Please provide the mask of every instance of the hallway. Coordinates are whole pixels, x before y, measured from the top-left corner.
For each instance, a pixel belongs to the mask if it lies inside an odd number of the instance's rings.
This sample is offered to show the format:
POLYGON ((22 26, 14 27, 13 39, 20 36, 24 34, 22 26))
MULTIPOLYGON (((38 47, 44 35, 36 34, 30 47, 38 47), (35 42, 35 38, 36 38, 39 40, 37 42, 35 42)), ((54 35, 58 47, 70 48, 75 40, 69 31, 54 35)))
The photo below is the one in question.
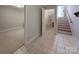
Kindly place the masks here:
MULTIPOLYGON (((40 36, 40 37, 33 41, 33 42, 31 42, 31 44, 29 44, 26 46, 26 52, 27 54, 30 53, 30 54, 46 54, 47 53, 47 54, 50 54, 50 53, 52 54, 55 53, 56 54, 56 53, 79 53, 78 40, 75 39, 73 36, 70 35, 67 35, 67 34, 61 34, 61 33, 59 33, 56 36, 54 35, 54 30, 52 29, 47 32, 43 37, 40 36)), ((24 52, 25 51, 25 48, 21 48, 21 53, 26 53, 24 52), (24 50, 23 50, 24 49, 24 50), (22 52, 23 51, 23 52, 22 52)), ((20 51, 17 52, 17 54, 20 53, 20 51)))
MULTIPOLYGON (((54 52, 55 52, 53 48, 54 48, 54 41, 55 43, 54 38, 54 31, 55 30, 51 29, 43 36, 40 36, 40 37, 36 39, 26 46, 26 53, 29 52, 27 53, 36 54, 40 54, 44 53, 42 54, 47 53, 51 53, 49 52, 53 50, 52 54, 54 52)), ((25 48, 20 48, 21 50, 19 51, 25 51, 23 49, 25 48)), ((20 53, 18 50, 17 54, 20 53)))
MULTIPOLYGON (((56 32, 56 36, 54 32, 55 32, 53 28, 52 28, 46 32, 46 24, 45 20, 46 22, 45 18, 42 17, 43 18, 42 21, 43 19, 42 24, 40 20, 42 19, 41 18, 42 15, 44 14, 43 12, 41 16, 41 10, 42 7, 40 6, 27 6, 26 11, 27 9, 26 14, 27 12, 27 18, 25 32, 26 33, 25 36, 26 37, 25 40, 25 46, 22 46, 21 49, 20 48, 18 52, 16 50, 16 53, 18 53, 21 51, 21 53, 25 53, 36 54, 48 54, 52 53, 50 54, 56 53, 54 54, 61 53, 59 54, 64 53, 62 54, 66 53, 65 54, 69 53, 67 54, 74 53, 79 53, 79 40, 78 42, 79 36, 79 27, 78 29, 79 22, 78 24, 79 20, 78 22, 76 19, 79 19, 75 17, 74 16, 76 16, 70 11, 73 11, 71 7, 74 7, 77 9, 79 9, 79 8, 77 8, 75 7, 77 6, 61 6, 66 8, 62 10, 62 8, 60 8, 61 10, 59 12, 59 16, 55 15, 55 16, 59 17, 55 19, 54 24, 55 30, 58 29, 57 33, 58 32, 57 34, 56 32), (44 35, 37 38, 34 37, 37 35, 41 33, 41 32, 40 30, 42 25, 42 28, 43 26, 42 31, 44 34, 44 35), (68 8, 68 12, 69 14, 67 15, 67 10, 68 8), (31 41, 30 40, 32 41, 28 44, 27 43, 27 42, 31 41), (71 17, 67 16, 69 15, 71 15, 71 17), (73 16, 74 17, 74 19, 73 17, 72 19, 72 14, 73 16), (31 39, 35 38, 34 40, 31 39), (63 11, 63 15, 62 13, 63 11), (25 51, 26 49, 26 53, 25 51), (74 20, 75 19, 75 22, 74 20), (71 34, 73 35, 70 35, 71 34)), ((53 6, 51 7, 55 9, 57 6, 53 6)), ((43 11, 45 12, 44 9, 43 11)), ((44 7, 46 6, 42 6, 44 7)), ((60 5, 59 7, 61 7, 60 5)), ((46 9, 48 9, 47 7, 46 9)), ((49 9, 51 9, 50 7, 49 9)), ((58 10, 57 8, 56 10, 58 10)))

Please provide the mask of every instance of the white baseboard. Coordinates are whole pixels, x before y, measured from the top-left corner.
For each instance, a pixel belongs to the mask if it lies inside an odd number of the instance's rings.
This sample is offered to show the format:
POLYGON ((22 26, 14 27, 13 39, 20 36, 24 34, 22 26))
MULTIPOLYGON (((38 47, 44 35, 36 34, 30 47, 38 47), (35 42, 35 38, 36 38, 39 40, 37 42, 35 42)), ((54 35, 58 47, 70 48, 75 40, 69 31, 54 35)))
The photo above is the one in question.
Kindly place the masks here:
POLYGON ((30 44, 33 40, 37 39, 40 35, 40 33, 36 35, 31 39, 30 38, 28 42, 25 42, 25 46, 26 45, 30 44))

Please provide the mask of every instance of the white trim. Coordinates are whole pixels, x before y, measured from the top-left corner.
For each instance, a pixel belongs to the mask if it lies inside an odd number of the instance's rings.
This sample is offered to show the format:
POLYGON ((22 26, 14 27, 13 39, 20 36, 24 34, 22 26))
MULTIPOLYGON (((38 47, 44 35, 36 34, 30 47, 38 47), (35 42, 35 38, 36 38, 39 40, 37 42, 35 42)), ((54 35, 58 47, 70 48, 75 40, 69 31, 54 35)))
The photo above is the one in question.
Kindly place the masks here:
POLYGON ((22 23, 21 25, 10 27, 12 28, 5 29, 0 31, 0 33, 10 31, 10 30, 21 29, 23 27, 22 23))

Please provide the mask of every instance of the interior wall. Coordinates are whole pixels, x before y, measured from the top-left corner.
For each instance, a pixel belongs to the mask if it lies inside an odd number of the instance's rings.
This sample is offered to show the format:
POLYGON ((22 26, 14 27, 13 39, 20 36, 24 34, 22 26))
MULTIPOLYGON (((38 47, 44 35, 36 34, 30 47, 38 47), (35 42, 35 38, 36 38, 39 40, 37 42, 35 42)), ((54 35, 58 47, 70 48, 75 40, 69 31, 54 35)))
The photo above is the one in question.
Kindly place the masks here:
MULTIPOLYGON (((26 13, 25 16, 26 14, 25 18, 26 16, 25 21, 26 21, 25 28, 25 44, 29 43, 35 39, 36 39, 37 36, 38 38, 41 33, 42 29, 41 30, 42 24, 42 8, 49 9, 54 8, 55 10, 55 19, 56 19, 56 6, 54 5, 55 6, 51 5, 53 6, 47 6, 46 8, 46 5, 26 5, 25 11, 26 9, 26 13)), ((56 28, 57 28, 56 25, 57 27, 56 23, 54 23, 55 27, 56 28)), ((58 20, 53 20, 55 21, 58 22, 56 21, 58 20)), ((55 31, 57 31, 56 29, 55 31)), ((55 34, 56 34, 56 33, 55 32, 55 34)))
POLYGON ((55 15, 54 26, 54 32, 56 35, 57 31, 57 5, 44 5, 43 8, 48 9, 54 9, 55 10, 54 13, 55 11, 55 15))
POLYGON ((21 9, 16 7, 4 5, 5 6, 1 5, 0 8, 0 31, 4 31, 3 30, 11 28, 15 26, 22 25, 24 21, 24 11, 22 7, 21 9))
POLYGON ((52 20, 53 23, 54 21, 55 16, 54 12, 55 14, 54 9, 49 9, 45 10, 45 16, 47 20, 49 15, 52 20))
POLYGON ((45 23, 44 22, 46 30, 45 32, 52 28, 53 29, 54 22, 55 18, 55 10, 53 9, 46 9, 44 10, 45 12, 45 19, 44 21, 45 23))
POLYGON ((34 5, 26 5, 26 23, 25 28, 26 26, 25 30, 25 34, 26 32, 25 37, 25 41, 29 43, 31 41, 37 37, 41 34, 41 9, 42 11, 41 6, 36 5, 38 6, 34 5), (26 40, 26 38, 27 38, 27 39, 26 40))
POLYGON ((54 13, 55 11, 55 15, 54 26, 54 32, 56 35, 57 31, 57 25, 58 27, 57 22, 57 5, 45 5, 44 8, 47 9, 54 9, 55 10, 54 13))
POLYGON ((22 46, 24 43, 24 30, 23 26, 24 20, 24 8, 20 8, 9 5, 0 5, 0 53, 12 53, 22 46))
POLYGON ((71 20, 73 23, 71 23, 72 28, 71 26, 71 28, 74 36, 78 39, 79 39, 79 17, 77 17, 73 14, 78 11, 79 11, 79 5, 69 5, 71 6, 67 6, 68 12, 70 16, 71 20))

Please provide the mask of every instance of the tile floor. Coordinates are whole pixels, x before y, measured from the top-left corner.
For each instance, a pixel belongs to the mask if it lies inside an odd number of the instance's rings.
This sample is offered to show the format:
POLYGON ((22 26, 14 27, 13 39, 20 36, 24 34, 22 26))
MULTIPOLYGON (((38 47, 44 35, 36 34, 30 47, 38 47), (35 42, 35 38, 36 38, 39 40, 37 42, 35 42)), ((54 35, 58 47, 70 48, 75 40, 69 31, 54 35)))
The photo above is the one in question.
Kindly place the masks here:
POLYGON ((79 43, 78 43, 78 40, 76 39, 72 36, 71 35, 67 35, 67 34, 61 34, 61 33, 58 33, 55 37, 53 29, 49 30, 44 36, 40 36, 38 39, 35 40, 35 41, 31 42, 31 44, 28 44, 26 47, 26 48, 23 46, 23 48, 20 48, 20 50, 14 53, 28 53, 29 52, 30 54, 54 54, 55 53, 55 54, 61 54, 61 53, 64 54, 65 53, 65 54, 70 54, 70 53, 79 53, 79 43), (20 51, 20 50, 22 50, 20 51), (23 51, 24 50, 24 51, 23 51), (23 51, 23 52, 22 51, 23 51))
POLYGON ((55 41, 55 45, 57 53, 71 53, 69 54, 74 53, 79 53, 78 45, 79 45, 78 41, 79 40, 75 39, 76 38, 71 35, 64 34, 58 33, 56 36, 55 41))
POLYGON ((21 46, 23 45, 24 34, 24 30, 23 27, 19 26, 14 28, 13 29, 13 30, 6 31, 4 32, 0 32, 0 54, 11 54, 12 53, 21 46))
MULTIPOLYGON (((28 44, 26 47, 26 51, 27 49, 26 53, 27 51, 32 54, 34 53, 35 54, 39 53, 37 54, 42 53, 49 53, 51 49, 52 50, 54 48, 50 48, 54 46, 54 32, 52 28, 51 30, 50 30, 43 36, 41 36, 37 39, 32 42, 30 43, 32 44, 28 44)), ((16 53, 21 53, 17 50, 18 52, 16 53)), ((21 49, 21 48, 20 47, 20 49, 21 49)))
POLYGON ((26 46, 22 46, 22 47, 18 49, 18 50, 13 53, 14 54, 24 54, 28 53, 25 47, 26 46))

